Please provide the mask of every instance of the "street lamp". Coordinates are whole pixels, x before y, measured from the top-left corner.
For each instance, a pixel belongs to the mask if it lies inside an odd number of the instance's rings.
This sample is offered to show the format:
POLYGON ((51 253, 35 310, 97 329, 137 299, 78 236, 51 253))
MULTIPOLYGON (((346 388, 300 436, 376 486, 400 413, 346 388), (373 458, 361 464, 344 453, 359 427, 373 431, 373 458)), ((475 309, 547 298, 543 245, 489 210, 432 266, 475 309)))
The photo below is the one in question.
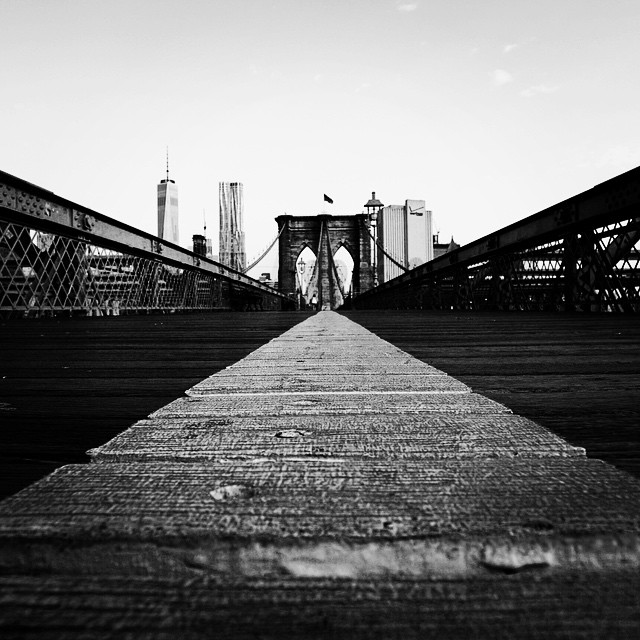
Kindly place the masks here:
POLYGON ((374 287, 378 286, 377 257, 377 220, 378 214, 384 206, 380 200, 376 199, 375 192, 372 192, 372 197, 364 206, 368 215, 369 223, 372 229, 373 241, 373 255, 372 259, 373 273, 373 281, 374 287))

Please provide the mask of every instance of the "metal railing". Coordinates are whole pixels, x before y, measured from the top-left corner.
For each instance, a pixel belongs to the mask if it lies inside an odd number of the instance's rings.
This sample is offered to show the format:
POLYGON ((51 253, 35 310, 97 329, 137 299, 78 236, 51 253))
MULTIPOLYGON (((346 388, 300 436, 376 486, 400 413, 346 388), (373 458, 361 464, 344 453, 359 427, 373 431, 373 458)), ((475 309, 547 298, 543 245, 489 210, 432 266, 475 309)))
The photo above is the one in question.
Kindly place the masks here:
POLYGON ((437 258, 358 296, 352 302, 353 307, 359 309, 396 308, 482 310, 640 312, 640 171, 639 167, 503 229, 437 258))
POLYGON ((86 208, 6 173, 0 171, 0 315, 5 318, 63 314, 112 315, 135 313, 202 311, 221 309, 287 309, 291 302, 276 290, 237 271, 86 208))

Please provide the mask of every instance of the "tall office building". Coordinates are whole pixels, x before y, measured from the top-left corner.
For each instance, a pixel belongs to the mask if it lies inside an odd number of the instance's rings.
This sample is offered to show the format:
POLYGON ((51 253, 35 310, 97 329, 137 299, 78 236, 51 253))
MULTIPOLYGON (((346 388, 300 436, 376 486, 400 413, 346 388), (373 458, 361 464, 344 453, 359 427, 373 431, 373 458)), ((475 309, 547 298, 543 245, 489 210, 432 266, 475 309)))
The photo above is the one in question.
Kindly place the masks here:
POLYGON ((407 263, 407 241, 406 214, 405 207, 401 205, 390 205, 382 208, 378 214, 378 248, 377 263, 378 279, 380 283, 385 282, 402 274, 404 270, 392 261, 390 257, 406 269, 407 263))
POLYGON ((219 188, 220 233, 219 254, 219 262, 242 272, 246 267, 245 235, 243 229, 243 184, 238 182, 220 182, 219 188))
POLYGON ((432 222, 432 212, 425 209, 425 200, 406 200, 405 205, 407 224, 407 255, 408 267, 412 269, 433 259, 432 222))
POLYGON ((385 282, 402 274, 405 269, 411 269, 433 259, 432 226, 432 212, 425 210, 425 200, 406 200, 404 205, 391 205, 383 207, 378 214, 378 224, 377 273, 379 282, 385 282))
POLYGON ((158 221, 158 237, 175 244, 179 244, 178 215, 178 190, 174 180, 169 179, 169 175, 168 154, 167 159, 166 179, 162 180, 157 187, 158 221))

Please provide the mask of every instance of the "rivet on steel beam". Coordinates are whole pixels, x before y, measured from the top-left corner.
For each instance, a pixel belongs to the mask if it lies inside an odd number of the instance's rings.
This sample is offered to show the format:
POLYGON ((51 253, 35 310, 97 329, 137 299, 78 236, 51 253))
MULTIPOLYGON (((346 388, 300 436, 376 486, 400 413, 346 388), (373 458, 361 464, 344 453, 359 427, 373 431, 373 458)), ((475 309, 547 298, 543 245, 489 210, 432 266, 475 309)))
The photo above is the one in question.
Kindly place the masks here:
POLYGON ((83 229, 88 231, 92 231, 95 225, 95 218, 89 214, 85 214, 82 219, 82 227, 83 229))

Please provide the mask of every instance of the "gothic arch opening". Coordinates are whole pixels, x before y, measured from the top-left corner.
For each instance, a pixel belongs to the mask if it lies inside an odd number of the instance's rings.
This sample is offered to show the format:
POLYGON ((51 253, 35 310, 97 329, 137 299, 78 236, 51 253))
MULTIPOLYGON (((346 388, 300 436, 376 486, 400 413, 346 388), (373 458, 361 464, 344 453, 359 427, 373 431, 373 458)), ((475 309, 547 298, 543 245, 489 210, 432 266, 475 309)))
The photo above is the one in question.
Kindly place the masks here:
POLYGON ((372 285, 371 256, 371 245, 366 228, 367 214, 338 216, 327 215, 313 216, 297 216, 283 215, 276 218, 279 230, 279 263, 278 278, 280 291, 303 306, 310 300, 315 288, 320 309, 337 308, 342 302, 342 295, 336 295, 339 279, 347 294, 358 295, 370 289, 372 285), (337 277, 334 256, 336 261, 342 263, 340 271, 342 275, 337 277))
POLYGON ((296 291, 300 300, 304 300, 307 305, 315 292, 317 296, 317 272, 316 265, 317 259, 316 255, 309 246, 305 246, 299 254, 295 264, 296 278, 296 291))
POLYGON ((349 296, 351 293, 354 267, 354 260, 349 250, 345 245, 341 245, 333 255, 333 259, 336 269, 341 291, 345 296, 349 296))

